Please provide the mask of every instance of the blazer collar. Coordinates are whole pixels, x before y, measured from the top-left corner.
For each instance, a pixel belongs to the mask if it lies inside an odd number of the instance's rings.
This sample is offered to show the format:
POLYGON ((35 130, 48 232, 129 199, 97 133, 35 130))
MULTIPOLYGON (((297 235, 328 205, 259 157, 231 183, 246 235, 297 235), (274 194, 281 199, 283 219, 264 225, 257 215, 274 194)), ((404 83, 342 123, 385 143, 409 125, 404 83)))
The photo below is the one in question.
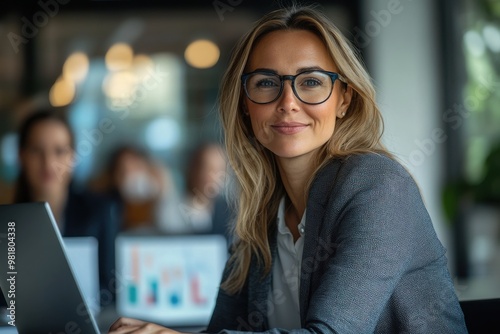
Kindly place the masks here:
MULTIPOLYGON (((320 264, 317 262, 318 248, 322 247, 319 242, 321 227, 323 224, 324 213, 331 193, 334 186, 336 177, 341 164, 340 160, 337 159, 332 161, 319 170, 314 179, 310 189, 307 204, 304 246, 302 260, 299 298, 300 304, 301 325, 304 327, 310 299, 311 279, 320 264)), ((324 238, 329 236, 321 236, 324 238)))
MULTIPOLYGON (((257 258, 253 254, 252 259, 252 264, 249 273, 249 286, 248 288, 251 293, 249 296, 248 305, 248 315, 254 315, 262 321, 254 321, 253 331, 257 332, 261 332, 269 329, 267 312, 268 314, 268 306, 269 292, 272 285, 272 269, 268 274, 264 276, 264 269, 258 262, 257 258)), ((277 229, 275 223, 269 232, 269 242, 273 264, 277 253, 277 229)))
MULTIPOLYGON (((311 278, 318 265, 316 257, 318 250, 321 246, 318 242, 319 238, 319 233, 324 213, 330 194, 335 183, 335 178, 341 164, 339 160, 333 160, 318 172, 311 186, 307 203, 304 246, 302 261, 300 285, 299 297, 300 305, 300 313, 302 326, 304 326, 310 299, 311 278)), ((272 270, 268 274, 264 276, 263 268, 259 265, 257 259, 253 255, 249 275, 249 290, 251 294, 249 297, 248 313, 262 316, 262 321, 258 321, 253 331, 264 331, 268 329, 267 302, 272 281, 272 270)), ((277 227, 274 223, 269 232, 269 242, 273 264, 277 254, 277 227)))

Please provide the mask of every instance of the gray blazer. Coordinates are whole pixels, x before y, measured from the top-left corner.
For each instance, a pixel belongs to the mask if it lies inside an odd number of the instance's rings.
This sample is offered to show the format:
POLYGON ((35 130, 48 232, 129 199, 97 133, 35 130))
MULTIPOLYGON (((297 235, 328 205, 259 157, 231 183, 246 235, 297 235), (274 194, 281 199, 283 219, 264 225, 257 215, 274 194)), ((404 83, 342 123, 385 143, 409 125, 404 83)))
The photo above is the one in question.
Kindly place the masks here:
MULTIPOLYGON (((302 328, 292 332, 311 333, 440 333, 467 333, 463 315, 447 267, 446 251, 438 239, 416 184, 407 171, 392 159, 377 154, 360 154, 341 160, 333 160, 316 175, 308 197, 300 285, 300 311, 302 328)), ((244 289, 239 294, 229 295, 220 289, 215 309, 207 330, 211 333, 223 331, 230 334, 240 331, 279 333, 290 332, 283 329, 269 329, 267 320, 268 310, 268 294, 272 280, 271 273, 263 277, 263 271, 254 257, 244 289)), ((270 246, 274 257, 276 254, 276 230, 270 232, 270 246)), ((229 268, 225 268, 223 280, 227 275, 229 268)))

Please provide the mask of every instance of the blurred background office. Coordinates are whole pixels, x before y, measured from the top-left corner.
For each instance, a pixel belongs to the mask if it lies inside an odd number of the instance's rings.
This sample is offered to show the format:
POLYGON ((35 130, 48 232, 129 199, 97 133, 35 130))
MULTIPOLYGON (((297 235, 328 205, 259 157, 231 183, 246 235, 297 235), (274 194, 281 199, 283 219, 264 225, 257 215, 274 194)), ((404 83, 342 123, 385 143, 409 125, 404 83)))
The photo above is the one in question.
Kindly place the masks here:
MULTIPOLYGON (((221 131, 217 117, 218 86, 233 44, 262 14, 278 6, 282 1, 217 0, 213 1, 92 1, 43 0, 29 2, 3 2, 0 11, 0 202, 9 204, 19 168, 16 129, 32 110, 43 107, 64 109, 74 132, 76 156, 73 175, 75 185, 113 192, 124 202, 124 193, 130 195, 122 220, 123 229, 152 226, 167 232, 184 218, 174 210, 192 204, 194 191, 188 178, 193 152, 204 143, 221 142, 221 131), (120 166, 110 160, 124 144, 132 147, 127 153, 129 168, 121 172, 142 171, 142 175, 121 188, 107 171, 120 166), (159 206, 164 208, 174 203, 172 211, 156 209, 161 200, 171 203, 159 206)), ((385 143, 416 178, 439 237, 448 250, 451 271, 460 299, 500 297, 500 106, 500 2, 493 0, 357 0, 315 1, 359 49, 378 90, 378 98, 385 121, 385 143)), ((216 220, 203 218, 213 214, 214 202, 197 201, 202 211, 188 215, 209 226, 216 220)), ((211 200, 220 197, 218 192, 203 195, 211 200)), ((198 193, 206 187, 197 185, 198 193)))

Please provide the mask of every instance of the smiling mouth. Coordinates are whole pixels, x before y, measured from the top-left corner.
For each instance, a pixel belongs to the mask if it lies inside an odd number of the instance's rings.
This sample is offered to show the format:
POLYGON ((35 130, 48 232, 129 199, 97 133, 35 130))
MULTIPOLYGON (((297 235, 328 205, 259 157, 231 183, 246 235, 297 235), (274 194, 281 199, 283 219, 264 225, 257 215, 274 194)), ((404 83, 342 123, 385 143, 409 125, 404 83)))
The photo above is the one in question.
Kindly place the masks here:
POLYGON ((275 131, 282 134, 289 135, 295 134, 302 131, 303 130, 308 126, 307 124, 291 122, 290 123, 286 122, 281 122, 283 123, 278 123, 270 126, 275 131))

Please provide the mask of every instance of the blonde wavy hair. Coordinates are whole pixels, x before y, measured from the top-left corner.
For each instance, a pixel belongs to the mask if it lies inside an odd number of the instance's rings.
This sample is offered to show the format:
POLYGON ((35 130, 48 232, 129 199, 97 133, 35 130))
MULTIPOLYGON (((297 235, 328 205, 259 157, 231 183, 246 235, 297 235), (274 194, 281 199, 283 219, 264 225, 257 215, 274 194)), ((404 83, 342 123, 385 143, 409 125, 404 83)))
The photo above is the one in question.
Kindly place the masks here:
MULTIPOLYGON (((339 71, 347 80, 349 85, 353 90, 353 96, 345 117, 338 119, 332 137, 317 153, 315 162, 318 170, 333 158, 340 158, 359 153, 374 152, 390 155, 381 143, 383 124, 380 112, 375 102, 375 92, 369 76, 353 47, 337 28, 328 18, 314 8, 294 6, 273 11, 261 18, 247 34, 243 36, 234 49, 229 64, 222 81, 219 98, 220 115, 225 135, 225 143, 229 161, 234 171, 238 186, 236 208, 238 213, 233 230, 235 240, 229 262, 229 272, 221 287, 230 294, 238 293, 244 285, 253 256, 264 269, 265 274, 269 273, 272 261, 268 237, 274 226, 280 199, 285 193, 273 154, 259 143, 254 137, 249 118, 244 113, 244 93, 242 89, 241 76, 245 70, 250 53, 256 44, 264 35, 277 30, 308 30, 319 36, 327 48, 339 71)), ((307 199, 307 190, 304 195, 307 199)))

